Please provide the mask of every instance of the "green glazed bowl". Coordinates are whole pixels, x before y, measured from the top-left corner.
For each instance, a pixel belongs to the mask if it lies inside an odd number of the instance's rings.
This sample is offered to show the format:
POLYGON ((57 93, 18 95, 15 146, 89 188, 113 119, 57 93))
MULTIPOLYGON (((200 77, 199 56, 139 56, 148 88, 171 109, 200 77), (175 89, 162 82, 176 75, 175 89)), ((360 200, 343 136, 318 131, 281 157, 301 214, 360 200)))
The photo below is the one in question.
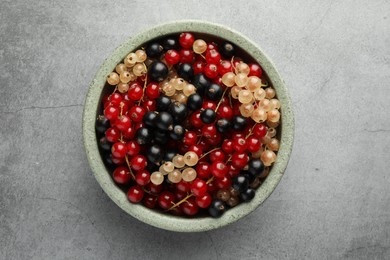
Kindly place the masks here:
POLYGON ((194 21, 179 21, 163 24, 146 30, 127 40, 115 50, 104 62, 91 82, 85 102, 83 116, 83 134, 84 144, 89 163, 97 181, 108 196, 122 209, 132 216, 143 222, 162 229, 181 232, 197 232, 210 230, 222 227, 239 220, 253 211, 272 193, 281 179, 288 163, 292 148, 294 133, 294 118, 290 98, 284 83, 272 62, 256 44, 246 37, 235 31, 224 26, 202 21, 194 21), (277 159, 264 183, 257 189, 254 199, 248 203, 242 203, 235 207, 226 211, 222 217, 216 219, 211 217, 187 218, 173 216, 149 209, 141 205, 129 203, 126 195, 113 181, 103 162, 99 152, 95 129, 95 123, 103 89, 105 85, 107 75, 114 70, 115 66, 122 61, 127 54, 152 39, 175 33, 185 32, 186 31, 202 34, 213 35, 231 42, 243 49, 255 60, 261 65, 273 87, 281 104, 280 149, 277 155, 277 159))

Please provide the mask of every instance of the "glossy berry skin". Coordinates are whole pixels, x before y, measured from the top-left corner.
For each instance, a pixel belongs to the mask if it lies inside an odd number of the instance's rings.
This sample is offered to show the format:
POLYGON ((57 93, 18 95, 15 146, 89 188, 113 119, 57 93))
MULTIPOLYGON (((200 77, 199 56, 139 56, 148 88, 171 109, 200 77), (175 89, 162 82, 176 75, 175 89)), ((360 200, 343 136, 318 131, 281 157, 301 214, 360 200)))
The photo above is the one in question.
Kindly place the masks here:
POLYGON ((173 49, 176 50, 179 48, 179 44, 177 40, 175 38, 171 38, 169 37, 164 40, 162 44, 163 48, 165 51, 173 49))
POLYGON ((205 124, 202 128, 202 133, 204 137, 209 138, 214 138, 217 133, 217 130, 215 126, 216 125, 210 124, 206 125, 205 124))
POLYGON ((231 62, 227 60, 221 60, 219 64, 218 65, 218 71, 219 75, 223 76, 225 74, 229 72, 232 72, 233 70, 233 68, 231 62))
POLYGON ((247 164, 249 160, 249 156, 248 155, 244 153, 234 152, 232 156, 232 164, 235 168, 239 169, 243 169, 247 164))
POLYGON ((137 155, 132 158, 130 162, 131 168, 136 171, 139 171, 144 169, 147 165, 147 160, 145 156, 141 155, 137 155))
POLYGON ((162 191, 163 187, 163 185, 156 185, 152 183, 149 183, 146 187, 150 192, 154 194, 158 194, 162 191))
POLYGON ((178 66, 177 71, 177 73, 179 77, 183 78, 184 80, 189 81, 194 77, 194 70, 191 64, 189 63, 182 63, 178 66))
POLYGON ((195 199, 195 201, 198 207, 204 209, 209 207, 212 201, 212 198, 210 194, 209 193, 205 193, 205 194, 201 196, 197 196, 195 199))
POLYGON ((157 98, 156 103, 156 110, 160 112, 163 111, 167 111, 169 108, 171 103, 171 99, 168 97, 164 95, 157 98))
POLYGON ((216 150, 215 150, 211 152, 210 151, 209 157, 211 162, 218 161, 225 161, 226 157, 226 154, 220 149, 216 150))
POLYGON ((217 105, 215 101, 207 100, 205 100, 202 105, 203 110, 204 109, 208 109, 209 108, 213 110, 214 112, 215 110, 217 105))
POLYGON ((106 137, 103 137, 99 139, 99 147, 103 150, 107 151, 111 151, 111 146, 110 141, 109 143, 106 137))
POLYGON ((146 170, 140 170, 142 171, 138 171, 135 175, 135 180, 138 185, 143 186, 147 185, 150 181, 150 173, 146 170))
POLYGON ((199 109, 201 108, 203 103, 203 99, 202 96, 196 93, 194 93, 189 96, 187 100, 187 106, 190 110, 194 111, 199 109))
POLYGON ((247 125, 247 119, 241 116, 234 116, 232 119, 231 124, 232 122, 232 128, 237 131, 241 131, 245 129, 247 125))
POLYGON ((223 215, 223 214, 226 210, 226 206, 224 202, 222 200, 216 199, 211 203, 211 204, 208 210, 209 213, 211 217, 217 218, 223 215))
POLYGON ((122 97, 119 93, 114 93, 110 95, 108 99, 112 105, 113 104, 115 106, 119 106, 119 105, 123 98, 122 97))
POLYGON ((165 131, 169 130, 170 126, 171 128, 173 123, 173 118, 171 114, 163 111, 159 113, 154 121, 155 122, 155 126, 159 129, 165 131))
POLYGON ((256 138, 261 138, 265 136, 267 133, 267 127, 263 124, 256 124, 256 126, 254 126, 253 131, 252 130, 254 136, 258 137, 256 138))
POLYGON ((206 64, 202 61, 197 61, 192 64, 192 65, 194 73, 194 75, 201 73, 204 71, 204 68, 206 64))
POLYGON ((204 91, 207 89, 210 84, 210 82, 207 78, 203 73, 198 73, 200 74, 195 75, 192 81, 192 84, 196 87, 197 91, 198 94, 203 95, 204 91))
POLYGON ((203 123, 208 124, 210 124, 214 122, 216 118, 216 114, 215 111, 209 108, 207 108, 200 113, 200 117, 203 123))
POLYGON ((127 145, 127 155, 131 156, 132 157, 140 153, 141 148, 139 144, 133 140, 132 140, 128 142, 127 141, 126 147, 127 145))
POLYGON ((104 109, 104 116, 109 120, 114 120, 118 117, 120 113, 120 109, 118 107, 110 106, 109 106, 104 109))
POLYGON ((121 142, 118 142, 114 143, 111 149, 111 151, 114 157, 120 158, 124 158, 126 156, 127 150, 126 144, 125 144, 121 142))
POLYGON ((159 97, 160 95, 160 90, 159 85, 155 82, 150 82, 147 86, 145 90, 145 93, 147 97, 151 99, 155 99, 159 97))
POLYGON ((180 205, 181 210, 187 215, 192 216, 197 214, 199 210, 199 209, 195 201, 195 199, 191 198, 188 199, 188 200, 180 205))
POLYGON ((120 136, 120 132, 116 127, 112 127, 106 130, 105 135, 108 141, 114 143, 112 142, 117 142, 119 140, 120 136))
POLYGON ((204 180, 207 180, 212 176, 211 171, 211 167, 209 163, 205 162, 200 162, 196 165, 197 177, 204 180))
POLYGON ((163 159, 165 161, 172 161, 173 158, 176 154, 177 156, 178 151, 175 149, 171 149, 173 148, 166 150, 164 154, 163 159))
POLYGON ((155 163, 157 163, 161 161, 163 156, 163 150, 160 145, 155 144, 147 148, 147 158, 150 162, 155 163))
POLYGON ((180 181, 180 182, 176 184, 176 189, 181 192, 186 193, 190 192, 191 188, 191 184, 187 182, 183 181, 180 181))
POLYGON ((235 48, 233 44, 229 42, 225 42, 220 46, 219 50, 222 54, 225 57, 229 59, 233 57, 235 53, 235 48))
POLYGON ((179 125, 175 125, 170 133, 170 135, 169 135, 172 140, 182 140, 184 137, 185 132, 185 128, 183 126, 179 125))
POLYGON ((121 131, 126 131, 130 126, 131 128, 131 121, 129 117, 125 115, 121 115, 123 116, 119 116, 115 121, 114 125, 121 131))
POLYGON ((136 131, 134 127, 129 127, 128 129, 122 132, 124 138, 127 140, 133 139, 136 133, 136 131))
POLYGON ((142 199, 144 195, 144 193, 143 189, 139 186, 132 186, 128 191, 127 196, 129 201, 133 203, 139 203, 142 199))
POLYGON ((207 98, 214 101, 220 100, 222 96, 223 92, 223 90, 221 86, 215 83, 210 84, 210 85, 205 93, 207 98))
POLYGON ((262 69, 258 64, 252 63, 253 64, 249 64, 250 71, 248 75, 248 77, 251 76, 256 76, 260 78, 261 78, 262 74, 263 74, 263 70, 262 69))
POLYGON ((133 122, 141 122, 146 111, 143 107, 139 106, 134 106, 129 110, 129 114, 128 114, 133 122))
POLYGON ((200 144, 197 144, 190 146, 188 150, 188 151, 192 151, 196 153, 198 156, 199 158, 202 155, 203 151, 202 146, 200 144))
POLYGON ((251 188, 249 188, 244 191, 240 193, 240 197, 243 202, 248 202, 252 200, 255 196, 255 190, 251 188))
POLYGON ((191 48, 195 40, 194 36, 190 33, 184 32, 185 33, 181 33, 179 37, 179 43, 184 49, 188 49, 191 48))
POLYGON ((143 145, 148 144, 152 141, 153 137, 152 131, 145 127, 142 127, 138 129, 135 135, 135 139, 138 144, 143 145))
POLYGON ((172 207, 174 203, 175 197, 173 193, 167 191, 163 191, 158 197, 157 201, 159 206, 163 209, 168 209, 172 207))
POLYGON ((249 180, 248 179, 245 175, 241 174, 239 174, 239 175, 233 178, 232 181, 232 187, 240 192, 242 192, 248 189, 249 184, 249 180))
POLYGON ((146 127, 150 128, 154 128, 155 125, 154 122, 157 116, 157 114, 153 111, 149 111, 145 113, 143 117, 143 120, 142 120, 146 127))
POLYGON ((145 50, 148 57, 153 58, 157 58, 161 56, 163 51, 163 47, 158 43, 157 42, 153 42, 148 45, 145 50))
POLYGON ((210 169, 212 175, 217 178, 224 178, 228 172, 228 168, 224 162, 218 161, 216 161, 212 163, 210 169))
POLYGON ((216 185, 218 189, 228 189, 232 184, 232 182, 230 176, 226 175, 225 177, 221 178, 216 178, 215 181, 215 185, 216 185))
POLYGON ((98 134, 104 134, 106 130, 110 127, 110 122, 105 116, 101 115, 99 116, 98 116, 95 127, 98 134))
POLYGON ((131 176, 128 168, 124 166, 120 166, 115 169, 113 173, 113 177, 114 181, 118 184, 126 185, 126 184, 130 183, 130 182, 132 178, 131 176))
POLYGON ((234 117, 233 110, 229 105, 222 105, 218 108, 217 113, 218 118, 224 118, 228 120, 230 120, 234 117))
POLYGON ((212 79, 217 77, 218 75, 218 68, 216 64, 209 63, 205 66, 204 70, 204 74, 209 78, 212 79))
POLYGON ((195 111, 197 112, 192 113, 190 117, 190 122, 193 127, 198 128, 202 127, 204 123, 202 121, 200 115, 200 111, 195 111))
POLYGON ((251 159, 248 164, 248 171, 251 175, 256 176, 257 176, 261 175, 265 168, 263 162, 259 159, 251 159))
POLYGON ((173 118, 173 122, 177 123, 181 123, 186 117, 188 113, 188 110, 186 105, 179 102, 172 102, 168 110, 171 115, 173 118))
POLYGON ((171 65, 175 65, 175 64, 179 63, 180 60, 180 56, 178 51, 174 50, 168 50, 165 54, 165 56, 164 56, 167 63, 167 64, 171 65))
POLYGON ((201 179, 198 178, 194 180, 191 185, 191 191, 194 195, 198 197, 198 196, 202 196, 207 193, 207 185, 205 181, 201 179))
POLYGON ((216 125, 218 132, 223 133, 225 133, 230 129, 231 125, 229 121, 230 120, 224 119, 226 118, 222 118, 217 120, 216 125))
POLYGON ((184 135, 183 142, 185 145, 190 146, 196 144, 196 143, 198 139, 196 133, 192 131, 186 131, 184 135))
POLYGON ((169 71, 167 65, 162 62, 158 61, 154 61, 149 67, 148 70, 148 74, 151 79, 151 80, 159 82, 163 81, 167 76, 169 71))
POLYGON ((238 137, 240 138, 234 138, 233 141, 233 147, 235 151, 239 153, 243 153, 247 148, 247 146, 246 139, 242 137, 238 137))
POLYGON ((131 100, 137 101, 141 99, 143 95, 143 89, 141 85, 137 82, 134 82, 129 85, 128 96, 131 100))
POLYGON ((182 51, 181 49, 179 53, 180 55, 180 63, 192 63, 194 59, 194 52, 191 50, 186 49, 182 49, 182 51))
MULTIPOLYGON (((210 50, 206 51, 206 55, 205 58, 207 63, 210 64, 215 64, 215 65, 219 64, 221 60, 221 56, 219 52, 217 50, 213 49, 214 50, 210 50)), ((217 72, 218 74, 218 69, 217 72)))
POLYGON ((152 195, 146 194, 144 197, 143 201, 143 205, 148 208, 150 209, 154 209, 156 207, 157 203, 157 197, 152 195))
POLYGON ((259 151, 260 147, 261 147, 261 143, 259 139, 260 138, 253 137, 255 136, 250 136, 249 138, 248 136, 246 143, 247 141, 247 151, 254 153, 258 151, 259 151))
POLYGON ((142 102, 142 107, 147 111, 155 111, 156 109, 156 101, 154 100, 149 99, 145 99, 143 103, 142 102))
POLYGON ((229 154, 233 153, 234 150, 233 145, 233 141, 229 139, 225 139, 222 144, 222 149, 225 153, 229 154))

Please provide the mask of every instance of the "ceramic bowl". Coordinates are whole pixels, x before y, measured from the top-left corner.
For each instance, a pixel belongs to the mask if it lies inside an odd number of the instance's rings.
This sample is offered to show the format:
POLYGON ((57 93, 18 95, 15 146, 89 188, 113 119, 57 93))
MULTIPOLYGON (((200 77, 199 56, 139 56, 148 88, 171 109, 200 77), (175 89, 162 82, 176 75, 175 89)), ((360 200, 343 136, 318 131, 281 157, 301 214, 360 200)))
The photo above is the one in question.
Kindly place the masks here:
POLYGON ((96 179, 105 192, 119 207, 132 216, 145 223, 163 229, 182 232, 197 232, 210 230, 222 227, 241 219, 258 208, 274 190, 281 179, 287 166, 292 148, 294 131, 294 118, 290 98, 284 83, 272 62, 256 44, 246 37, 235 31, 224 26, 202 21, 177 21, 156 26, 140 33, 128 39, 118 47, 114 51, 104 62, 89 86, 89 90, 85 101, 83 119, 83 134, 85 149, 91 168, 96 179), (235 207, 226 211, 222 217, 218 218, 207 217, 191 218, 178 217, 151 210, 139 204, 133 204, 128 201, 126 195, 113 181, 103 162, 99 152, 95 130, 95 122, 100 106, 107 75, 114 70, 115 66, 122 61, 127 54, 150 40, 168 35, 188 31, 201 35, 213 35, 231 42, 247 52, 251 57, 261 65, 276 92, 277 96, 281 103, 280 149, 277 155, 277 159, 264 183, 257 189, 254 199, 248 203, 242 203, 235 207))

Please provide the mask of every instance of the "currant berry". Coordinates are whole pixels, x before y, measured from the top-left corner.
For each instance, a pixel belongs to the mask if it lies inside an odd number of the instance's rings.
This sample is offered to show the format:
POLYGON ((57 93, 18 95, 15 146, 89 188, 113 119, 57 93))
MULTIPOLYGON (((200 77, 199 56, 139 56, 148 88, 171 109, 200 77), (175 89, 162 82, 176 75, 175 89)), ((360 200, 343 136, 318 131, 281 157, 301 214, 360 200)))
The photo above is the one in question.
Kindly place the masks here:
POLYGON ((114 125, 121 131, 126 131, 131 125, 131 121, 129 117, 125 115, 121 115, 123 116, 119 116, 115 121, 114 125))
POLYGON ((157 111, 161 112, 162 111, 166 111, 168 110, 171 103, 171 99, 168 97, 163 95, 158 98, 157 97, 156 106, 157 111))
POLYGON ((198 197, 198 196, 202 196, 207 193, 207 185, 205 181, 201 179, 198 178, 193 181, 191 187, 191 191, 194 195, 198 197))
POLYGON ((224 163, 220 161, 214 161, 211 165, 210 170, 212 175, 217 178, 224 178, 228 172, 228 168, 225 163, 224 163))
POLYGON ((248 155, 244 153, 234 152, 232 156, 232 164, 235 168, 239 169, 243 169, 247 164, 249 160, 249 156, 248 155))
POLYGON ((150 82, 147 86, 145 90, 146 95, 151 99, 155 99, 159 97, 160 95, 160 90, 159 85, 155 82, 150 82))
POLYGON ((144 169, 147 165, 147 160, 145 156, 141 155, 137 155, 133 157, 130 162, 132 170, 139 171, 144 169))
POLYGON ((109 106, 104 109, 104 116, 109 120, 114 120, 118 117, 120 113, 120 109, 118 107, 110 106, 109 106))
POLYGON ((174 203, 175 197, 173 193, 167 191, 163 191, 158 197, 157 201, 159 206, 163 209, 168 209, 172 207, 174 203))
POLYGON ((203 98, 199 94, 195 93, 191 95, 190 95, 187 100, 187 106, 190 110, 194 111, 200 109, 202 106, 203 102, 203 98))
POLYGON ((175 50, 169 50, 166 52, 164 57, 168 65, 174 65, 178 63, 179 63, 180 59, 180 57, 179 52, 178 52, 175 50))
POLYGON ((222 98, 223 90, 221 86, 215 83, 212 83, 208 88, 205 93, 207 98, 214 101, 219 100, 222 98))
POLYGON ((164 80, 167 76, 169 71, 167 65, 166 65, 162 62, 158 61, 154 61, 149 67, 148 70, 148 74, 150 78, 154 81, 160 82, 164 80))
POLYGON ((203 123, 208 124, 210 124, 214 122, 216 118, 216 114, 215 111, 209 108, 207 108, 200 113, 200 117, 203 123))
POLYGON ((154 163, 158 163, 162 160, 164 153, 163 154, 163 150, 160 145, 155 144, 149 147, 148 146, 147 153, 147 157, 150 162, 154 163))
POLYGON ((220 63, 221 59, 221 55, 220 54, 217 50, 213 49, 208 51, 207 50, 205 58, 207 63, 210 64, 215 64, 215 65, 220 63))
POLYGON ((139 186, 132 186, 128 191, 127 196, 129 201, 133 203, 139 203, 142 199, 144 195, 144 193, 143 189, 139 186))
POLYGON ((223 215, 223 214, 226 210, 226 206, 224 202, 220 200, 216 199, 211 203, 211 204, 208 211, 209 211, 209 213, 212 217, 217 218, 223 215))
POLYGON ((255 196, 255 190, 251 188, 247 188, 246 190, 240 193, 240 197, 243 202, 248 202, 252 200, 255 196))
POLYGON ((209 63, 205 66, 204 70, 204 74, 209 78, 212 79, 218 76, 218 68, 216 64, 209 63))
POLYGON ((131 176, 128 168, 123 166, 120 166, 115 169, 113 173, 113 177, 114 181, 118 184, 124 185, 128 184, 131 180, 131 176))
POLYGON ((141 122, 143 117, 146 112, 146 111, 143 107, 139 106, 133 106, 129 111, 129 115, 132 121, 135 122, 141 122))
POLYGON ((147 185, 150 181, 150 173, 146 170, 140 170, 142 171, 138 171, 135 176, 135 180, 138 185, 143 186, 147 185))
POLYGON ((189 198, 189 199, 180 205, 181 210, 187 215, 192 216, 197 214, 199 210, 199 209, 195 201, 195 199, 191 198, 189 198))
POLYGON ((157 42, 153 42, 148 45, 145 50, 148 57, 152 58, 156 58, 160 57, 163 51, 163 47, 158 43, 157 42))
POLYGON ((194 75, 194 70, 190 63, 182 63, 178 66, 177 73, 179 77, 184 79, 184 80, 188 81, 192 80, 192 79, 194 75))
POLYGON ((249 136, 246 141, 247 145, 247 150, 252 153, 253 153, 257 152, 260 148, 261 147, 261 143, 259 139, 254 136, 249 136))
POLYGON ((143 127, 142 127, 138 129, 135 135, 135 139, 138 144, 143 145, 148 144, 152 141, 153 137, 152 131, 147 128, 143 127))
POLYGON ((247 146, 246 139, 242 137, 238 138, 234 138, 233 141, 233 147, 235 151, 239 153, 243 153, 247 148, 247 146))
POLYGON ((212 198, 210 194, 208 193, 206 193, 202 196, 197 196, 195 199, 195 201, 198 206, 199 207, 205 209, 209 207, 212 201, 212 198))
POLYGON ((225 42, 220 46, 219 50, 224 56, 225 57, 229 59, 233 57, 235 53, 235 48, 233 44, 229 42, 225 42))
POLYGON ((152 195, 146 194, 143 200, 143 205, 148 208, 153 209, 156 207, 157 201, 157 197, 152 195))
POLYGON ((166 50, 170 50, 172 49, 177 50, 179 48, 179 44, 177 40, 173 38, 167 38, 163 41, 162 45, 164 49, 164 50, 168 51, 166 50))
POLYGON ((154 121, 157 128, 161 130, 166 131, 173 127, 173 118, 171 114, 163 111, 159 113, 154 121))
POLYGON ((111 151, 114 157, 119 158, 123 158, 125 157, 127 152, 127 148, 125 144, 121 142, 118 142, 114 143, 111 149, 111 151))

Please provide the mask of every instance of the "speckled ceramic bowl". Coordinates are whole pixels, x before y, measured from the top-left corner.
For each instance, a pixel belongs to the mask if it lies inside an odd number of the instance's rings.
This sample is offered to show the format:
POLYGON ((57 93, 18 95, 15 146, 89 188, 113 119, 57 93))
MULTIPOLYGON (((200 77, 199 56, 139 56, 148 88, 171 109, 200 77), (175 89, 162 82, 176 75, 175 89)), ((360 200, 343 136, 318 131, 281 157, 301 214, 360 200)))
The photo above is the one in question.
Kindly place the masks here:
POLYGON ((104 62, 91 82, 85 102, 83 118, 83 134, 85 147, 90 166, 97 180, 102 188, 117 205, 129 214, 143 222, 163 229, 184 232, 196 232, 210 230, 225 226, 242 218, 257 209, 273 191, 282 177, 288 163, 293 144, 294 120, 289 94, 279 74, 271 61, 257 45, 246 37, 237 32, 223 26, 201 21, 179 21, 160 25, 144 31, 130 38, 117 48, 104 62), (235 207, 226 211, 222 217, 217 219, 210 217, 189 218, 177 217, 151 210, 141 205, 129 203, 126 194, 119 188, 114 183, 102 160, 98 147, 95 129, 95 124, 103 90, 106 81, 106 77, 127 54, 152 39, 185 31, 189 31, 199 34, 213 35, 231 42, 243 49, 255 60, 261 65, 275 90, 281 103, 280 149, 277 155, 277 159, 264 183, 257 189, 255 198, 250 203, 242 203, 235 207))

